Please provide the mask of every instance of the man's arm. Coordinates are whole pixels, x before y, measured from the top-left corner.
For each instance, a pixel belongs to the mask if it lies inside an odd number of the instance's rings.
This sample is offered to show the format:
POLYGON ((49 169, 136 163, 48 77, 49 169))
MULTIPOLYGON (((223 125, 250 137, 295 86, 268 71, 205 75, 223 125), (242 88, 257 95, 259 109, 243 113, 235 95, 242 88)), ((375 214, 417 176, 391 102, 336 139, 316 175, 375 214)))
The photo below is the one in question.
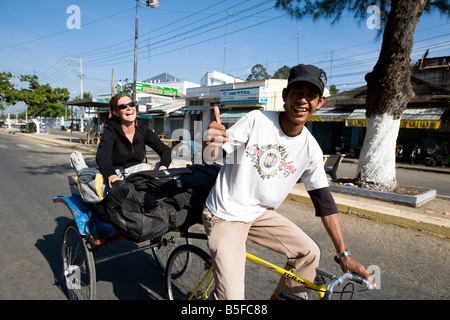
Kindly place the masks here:
MULTIPOLYGON (((322 222, 330 237, 335 247, 337 254, 342 253, 347 250, 345 245, 342 231, 340 223, 339 214, 337 213, 332 215, 322 216, 321 218, 322 222)), ((350 256, 347 256, 339 259, 342 271, 344 272, 351 273, 355 272, 360 274, 370 282, 375 285, 374 280, 364 267, 364 266, 350 256)))

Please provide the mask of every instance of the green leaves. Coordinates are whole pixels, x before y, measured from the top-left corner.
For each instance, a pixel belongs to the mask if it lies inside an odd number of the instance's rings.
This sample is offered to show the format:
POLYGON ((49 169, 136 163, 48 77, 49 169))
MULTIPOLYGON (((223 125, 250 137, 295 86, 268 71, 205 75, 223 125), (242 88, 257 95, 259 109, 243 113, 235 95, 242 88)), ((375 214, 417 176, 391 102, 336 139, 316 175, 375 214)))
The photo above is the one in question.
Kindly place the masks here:
POLYGON ((23 83, 28 84, 28 86, 17 90, 11 80, 14 76, 9 72, 0 72, 0 96, 9 104, 15 104, 16 102, 23 101, 27 106, 28 113, 33 117, 41 116, 48 117, 56 117, 64 115, 64 102, 68 100, 70 95, 67 88, 53 88, 48 84, 41 85, 37 75, 20 75, 19 80, 23 83))

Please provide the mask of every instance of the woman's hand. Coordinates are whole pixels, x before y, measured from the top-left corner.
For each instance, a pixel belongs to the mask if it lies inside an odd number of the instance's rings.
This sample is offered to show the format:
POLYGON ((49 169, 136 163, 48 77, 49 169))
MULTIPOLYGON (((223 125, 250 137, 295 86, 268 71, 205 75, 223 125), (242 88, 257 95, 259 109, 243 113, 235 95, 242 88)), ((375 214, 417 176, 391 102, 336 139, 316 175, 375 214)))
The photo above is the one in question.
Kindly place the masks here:
POLYGON ((110 175, 108 178, 108 183, 110 188, 111 188, 113 183, 118 180, 120 180, 120 177, 119 176, 114 174, 115 175, 110 175))

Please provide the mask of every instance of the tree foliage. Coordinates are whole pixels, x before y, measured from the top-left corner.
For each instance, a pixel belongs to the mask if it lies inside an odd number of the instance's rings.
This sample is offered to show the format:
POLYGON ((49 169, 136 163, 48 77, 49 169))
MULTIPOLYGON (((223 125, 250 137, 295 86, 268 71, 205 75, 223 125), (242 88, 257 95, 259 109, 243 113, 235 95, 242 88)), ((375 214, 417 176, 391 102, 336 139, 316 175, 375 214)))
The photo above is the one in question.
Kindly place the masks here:
POLYGON ((9 72, 0 72, 0 98, 8 104, 13 104, 16 102, 17 96, 17 92, 11 80, 14 76, 9 72))
POLYGON ((47 117, 56 117, 64 115, 64 102, 68 100, 70 95, 68 90, 65 88, 53 88, 48 84, 41 85, 38 81, 38 76, 34 75, 20 75, 20 81, 23 82, 28 83, 28 88, 24 88, 17 92, 18 99, 26 104, 28 109, 28 114, 34 117, 40 116, 47 117))
POLYGON ((247 78, 247 81, 258 80, 262 80, 269 79, 270 77, 270 76, 267 72, 266 68, 262 65, 260 64, 256 64, 256 65, 252 67, 251 72, 247 78))
POLYGON ((392 191, 396 186, 395 167, 395 138, 398 134, 400 119, 409 101, 415 95, 410 82, 411 76, 410 57, 412 49, 415 29, 423 13, 437 8, 442 14, 450 15, 450 8, 448 1, 434 0, 345 0, 276 0, 276 7, 280 8, 296 18, 312 17, 314 21, 321 19, 331 19, 332 23, 337 23, 344 12, 353 14, 356 20, 360 22, 367 18, 367 11, 369 7, 375 5, 379 11, 380 28, 377 36, 383 35, 382 46, 378 60, 372 72, 366 75, 367 86, 366 107, 366 127, 367 131, 360 157, 357 175, 360 179, 360 185, 369 189, 392 191), (387 122, 393 125, 383 127, 387 122))
POLYGON ((20 81, 28 84, 27 88, 17 89, 11 80, 15 77, 9 72, 0 72, 0 98, 8 104, 14 104, 21 101, 27 105, 27 109, 28 115, 35 117, 39 116, 46 117, 59 117, 65 115, 65 108, 64 104, 69 98, 69 91, 65 88, 53 88, 48 84, 41 85, 38 80, 38 76, 34 75, 21 75, 19 78, 20 81))
MULTIPOLYGON (((384 32, 384 26, 386 25, 391 7, 391 3, 395 1, 387 0, 318 0, 314 1, 308 0, 277 0, 275 6, 277 8, 284 10, 292 16, 297 18, 312 17, 314 21, 318 21, 321 19, 331 20, 332 25, 338 23, 344 12, 353 13, 354 19, 360 23, 367 19, 367 10, 369 6, 376 5, 380 10, 381 27, 379 30, 379 36, 384 32)), ((429 12, 435 9, 446 15, 450 15, 450 7, 447 0, 436 0, 434 1, 428 1, 425 12, 429 12)))
POLYGON ((275 79, 288 79, 289 73, 291 69, 292 68, 284 64, 284 66, 278 69, 274 74, 272 78, 275 79))

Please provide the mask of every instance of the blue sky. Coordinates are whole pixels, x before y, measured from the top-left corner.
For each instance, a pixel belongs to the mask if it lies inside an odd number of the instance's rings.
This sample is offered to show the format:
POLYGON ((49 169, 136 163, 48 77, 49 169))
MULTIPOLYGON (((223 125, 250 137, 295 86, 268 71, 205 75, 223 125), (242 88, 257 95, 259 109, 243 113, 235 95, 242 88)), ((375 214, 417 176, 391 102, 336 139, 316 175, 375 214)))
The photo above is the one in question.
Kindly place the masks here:
MULTIPOLYGON (((330 21, 324 19, 314 24, 310 19, 294 20, 281 11, 273 8, 275 1, 201 0, 190 1, 172 0, 160 0, 159 8, 153 9, 142 5, 139 9, 139 30, 138 81, 166 72, 182 79, 198 82, 206 71, 215 70, 246 79, 250 68, 258 63, 265 65, 270 75, 284 65, 292 66, 297 64, 297 56, 301 63, 315 64, 328 72, 329 83, 335 84, 340 91, 364 85, 364 74, 372 70, 377 59, 382 39, 376 40, 376 29, 368 29, 366 21, 356 22, 351 14, 344 14, 338 24, 332 25, 330 21)), ((116 80, 133 79, 133 61, 135 18, 135 0, 69 0, 23 0, 19 2, 2 0, 0 4, 0 31, 3 36, 0 45, 0 71, 8 71, 17 76, 21 74, 38 74, 41 83, 49 83, 54 87, 67 87, 73 97, 80 94, 79 59, 82 59, 83 77, 83 91, 89 91, 95 96, 110 92, 112 69, 116 80), (80 29, 69 29, 66 23, 72 21, 74 11, 66 12, 71 4, 80 8, 80 29)), ((436 13, 423 15, 416 31, 412 60, 416 62, 430 48, 429 57, 450 55, 449 19, 436 13)))

